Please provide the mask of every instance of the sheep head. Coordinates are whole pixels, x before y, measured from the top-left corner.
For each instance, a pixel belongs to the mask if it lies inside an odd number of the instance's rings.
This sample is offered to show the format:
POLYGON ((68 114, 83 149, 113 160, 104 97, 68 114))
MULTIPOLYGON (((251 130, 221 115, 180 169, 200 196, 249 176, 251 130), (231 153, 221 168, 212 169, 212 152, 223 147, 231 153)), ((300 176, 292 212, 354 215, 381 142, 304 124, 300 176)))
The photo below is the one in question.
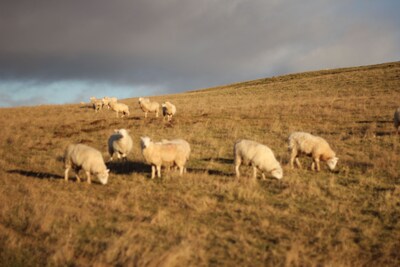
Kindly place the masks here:
POLYGON ((334 170, 339 159, 338 157, 334 157, 330 159, 327 162, 327 164, 329 168, 331 171, 334 170))
POLYGON ((107 184, 110 170, 108 169, 107 168, 104 172, 98 173, 96 174, 98 175, 96 175, 99 180, 103 185, 107 184))
POLYGON ((281 179, 283 176, 283 172, 282 168, 277 168, 273 170, 272 169, 271 174, 272 176, 277 179, 281 179))
POLYGON ((150 145, 151 141, 150 137, 146 137, 148 136, 144 137, 140 137, 141 139, 141 145, 142 149, 145 148, 146 148, 150 145))

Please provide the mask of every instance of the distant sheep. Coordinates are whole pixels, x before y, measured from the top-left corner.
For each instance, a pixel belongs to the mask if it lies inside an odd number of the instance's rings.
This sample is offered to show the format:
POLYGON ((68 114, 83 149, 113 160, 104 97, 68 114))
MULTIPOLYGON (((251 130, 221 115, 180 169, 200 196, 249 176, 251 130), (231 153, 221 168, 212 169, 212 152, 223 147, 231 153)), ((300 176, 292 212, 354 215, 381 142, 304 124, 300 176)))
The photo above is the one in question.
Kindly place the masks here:
POLYGON ((302 154, 312 157, 313 161, 311 168, 314 172, 316 164, 316 170, 320 172, 320 161, 326 162, 330 170, 334 170, 338 161, 335 152, 331 148, 325 139, 303 132, 293 132, 289 137, 288 141, 289 145, 288 147, 291 153, 290 158, 290 163, 292 170, 294 167, 294 160, 299 168, 303 168, 300 163, 298 157, 302 154))
POLYGON ((398 108, 397 109, 394 114, 394 127, 396 128, 397 134, 400 134, 400 107, 398 108))
POLYGON ((106 105, 109 110, 110 108, 110 103, 112 102, 116 103, 118 101, 116 97, 106 97, 108 96, 102 98, 102 102, 105 107, 106 105))
POLYGON ((128 117, 130 113, 129 111, 129 107, 125 104, 117 102, 110 102, 109 105, 110 106, 112 110, 116 112, 116 116, 118 119, 118 113, 121 112, 124 114, 120 117, 125 117, 123 116, 128 115, 128 117))
POLYGON ((95 111, 96 112, 97 112, 102 109, 103 105, 103 102, 101 100, 97 99, 95 100, 93 100, 93 108, 95 111))
POLYGON ((257 168, 262 172, 262 177, 265 178, 264 172, 269 173, 275 178, 280 180, 283 176, 283 171, 280 164, 276 159, 271 149, 265 145, 259 143, 254 141, 248 140, 238 140, 234 146, 234 160, 236 176, 238 178, 240 178, 239 168, 242 163, 253 167, 253 178, 255 179, 257 175, 257 168))
POLYGON ((93 96, 91 97, 90 98, 90 103, 94 103, 97 99, 97 98, 93 96))
POLYGON ((171 141, 159 142, 153 143, 149 137, 141 137, 141 146, 142 154, 144 158, 147 163, 151 164, 152 169, 152 173, 151 178, 154 179, 156 170, 157 170, 157 176, 161 179, 161 166, 178 166, 181 176, 182 176, 190 153, 187 149, 186 144, 180 141, 171 141))
POLYGON ((76 177, 79 182, 81 181, 79 174, 80 169, 84 170, 86 174, 88 184, 91 184, 91 175, 95 175, 99 180, 103 184, 107 184, 108 180, 109 172, 105 164, 101 153, 97 150, 93 148, 83 144, 69 144, 65 151, 64 157, 65 177, 65 181, 68 181, 68 174, 70 169, 73 168, 76 174, 76 177))
POLYGON ((171 103, 167 101, 168 102, 166 102, 162 104, 162 108, 164 119, 167 118, 168 121, 171 121, 173 115, 175 115, 176 111, 176 106, 171 103))
POLYGON ((108 140, 108 148, 110 156, 110 161, 114 160, 113 159, 113 155, 116 154, 118 159, 126 159, 127 155, 131 152, 133 146, 133 142, 128 130, 124 129, 120 129, 118 130, 114 130, 115 133, 110 136, 108 140))
POLYGON ((160 106, 158 102, 151 102, 150 99, 146 98, 139 98, 139 104, 142 110, 145 114, 145 118, 147 118, 147 113, 150 112, 152 113, 153 112, 155 113, 156 117, 158 117, 159 111, 160 106))

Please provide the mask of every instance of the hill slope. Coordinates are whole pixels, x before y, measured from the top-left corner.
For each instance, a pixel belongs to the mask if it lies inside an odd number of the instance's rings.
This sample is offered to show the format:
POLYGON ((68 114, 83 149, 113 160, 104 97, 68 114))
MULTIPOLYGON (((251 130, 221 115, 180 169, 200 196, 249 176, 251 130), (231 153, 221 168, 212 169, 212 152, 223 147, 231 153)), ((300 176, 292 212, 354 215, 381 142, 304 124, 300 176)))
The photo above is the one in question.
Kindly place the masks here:
MULTIPOLYGON (((398 266, 400 262, 400 148, 399 137, 394 134, 393 112, 400 104, 400 62, 370 66, 294 74, 172 95, 153 97, 160 102, 168 100, 177 105, 178 112, 170 124, 150 115, 145 120, 136 99, 121 100, 131 107, 131 117, 118 120, 111 111, 106 110, 96 113, 85 105, 46 106, 0 109, 1 122, 0 151, 0 265, 9 266, 57 265, 192 266, 338 265, 357 266, 365 265, 398 266), (107 139, 115 128, 129 128, 135 144, 128 161, 108 163, 111 173, 109 185, 78 183, 73 179, 64 183, 62 156, 67 143, 82 142, 99 149, 107 161, 107 139), (193 151, 188 165, 189 173, 182 177, 173 172, 165 173, 162 179, 150 180, 150 167, 144 163, 140 152, 139 137, 145 135, 156 139, 181 137, 190 142, 193 151), (321 173, 288 168, 287 136, 297 130, 310 132, 324 137, 330 143, 340 159, 337 173, 330 173, 324 164, 321 173), (234 180, 232 148, 234 141, 240 138, 252 139, 270 146, 284 167, 284 178, 279 181, 273 179, 250 181, 251 169, 242 167, 246 177, 238 181, 234 180)), ((303 166, 310 166, 310 159, 302 158, 303 166)))

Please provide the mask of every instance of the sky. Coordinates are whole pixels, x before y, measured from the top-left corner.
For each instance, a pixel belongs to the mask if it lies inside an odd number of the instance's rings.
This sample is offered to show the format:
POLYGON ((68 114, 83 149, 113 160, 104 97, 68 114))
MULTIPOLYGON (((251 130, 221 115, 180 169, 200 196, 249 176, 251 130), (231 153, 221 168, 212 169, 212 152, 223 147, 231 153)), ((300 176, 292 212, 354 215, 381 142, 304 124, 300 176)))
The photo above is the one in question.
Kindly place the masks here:
POLYGON ((394 0, 185 0, 1 0, 0 6, 0 107, 88 102, 90 96, 114 96, 122 98, 163 95, 298 72, 400 61, 400 1, 394 0))

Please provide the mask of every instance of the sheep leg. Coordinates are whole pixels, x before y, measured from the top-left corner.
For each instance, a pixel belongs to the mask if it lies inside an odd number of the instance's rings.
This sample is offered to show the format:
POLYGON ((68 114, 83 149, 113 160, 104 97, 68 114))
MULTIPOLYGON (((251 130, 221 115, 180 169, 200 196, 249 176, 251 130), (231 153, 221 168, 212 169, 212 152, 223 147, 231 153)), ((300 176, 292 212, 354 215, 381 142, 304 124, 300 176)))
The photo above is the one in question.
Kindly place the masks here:
POLYGON ((156 178, 155 177, 155 172, 156 170, 154 165, 153 164, 151 168, 152 168, 151 180, 152 179, 156 178))
POLYGON ((91 184, 91 176, 89 171, 86 172, 87 179, 87 183, 90 184, 91 184))
POLYGON ((158 178, 161 178, 161 165, 157 166, 157 174, 158 178))
POLYGON ((158 109, 156 112, 156 117, 157 119, 159 114, 158 113, 158 109))
POLYGON ((145 112, 145 118, 147 118, 147 112, 145 112))
POLYGON ((184 171, 184 167, 183 166, 179 166, 180 176, 182 176, 184 171))
POLYGON ((263 172, 261 173, 262 175, 263 180, 266 180, 266 177, 264 173, 263 172))
POLYGON ((253 166, 253 179, 256 179, 257 175, 257 167, 255 166, 253 166))
POLYGON ((118 111, 116 111, 116 116, 118 119, 118 111))
POLYGON ((300 170, 301 168, 302 170, 302 166, 297 156, 295 159, 296 164, 300 170))
POLYGON ((80 168, 76 167, 74 170, 76 175, 76 178, 78 182, 81 182, 81 180, 79 176, 79 172, 80 168))
POLYGON ((240 173, 239 168, 241 164, 241 161, 240 160, 236 160, 235 163, 235 169, 236 177, 239 178, 240 178, 240 173))
POLYGON ((316 167, 317 172, 321 171, 320 170, 320 163, 319 165, 320 161, 318 158, 315 158, 314 160, 316 167))
POLYGON ((65 170, 64 177, 65 181, 68 181, 68 177, 69 169, 71 168, 66 168, 65 170))
MULTIPOLYGON (((294 169, 294 162, 297 156, 297 154, 296 150, 292 149, 291 152, 290 163, 291 169, 294 169)), ((297 165, 297 162, 296 163, 297 165)))

